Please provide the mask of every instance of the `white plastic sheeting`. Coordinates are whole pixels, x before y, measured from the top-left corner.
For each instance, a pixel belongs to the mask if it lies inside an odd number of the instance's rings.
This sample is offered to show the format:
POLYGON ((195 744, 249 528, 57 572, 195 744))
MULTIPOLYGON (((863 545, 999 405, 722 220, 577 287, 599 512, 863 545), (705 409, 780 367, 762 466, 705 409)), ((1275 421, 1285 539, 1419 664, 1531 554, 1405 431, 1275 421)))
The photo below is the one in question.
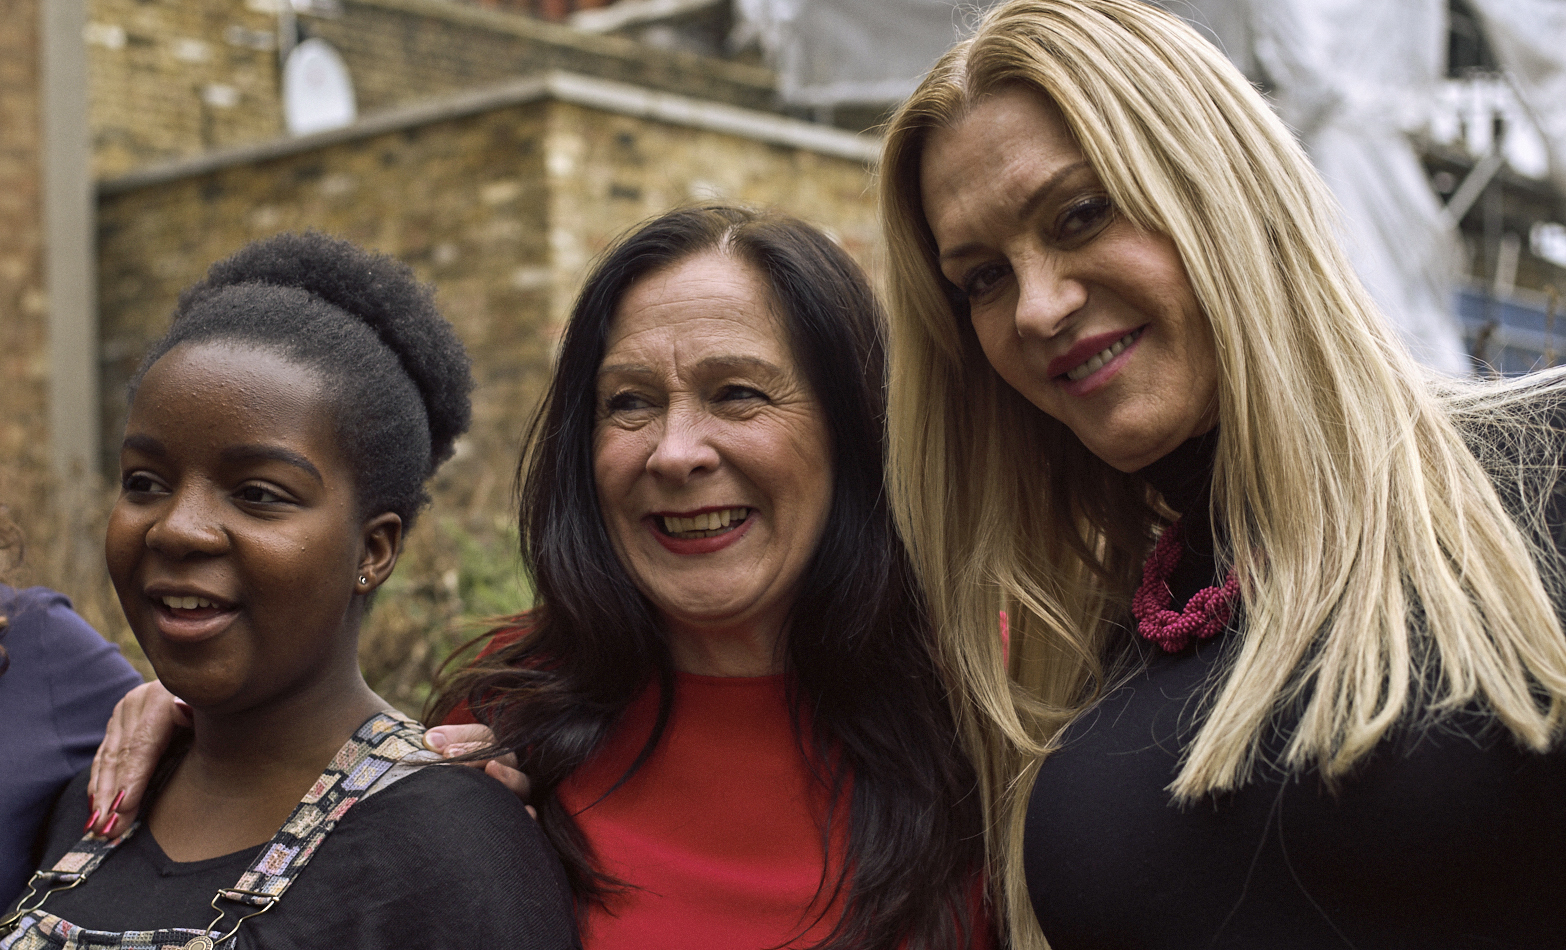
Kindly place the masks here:
POLYGON ((1203 27, 1250 78, 1267 83, 1282 118, 1293 127, 1340 203, 1343 244, 1361 279, 1417 357, 1432 368, 1451 374, 1467 373, 1469 367, 1459 322, 1452 310, 1452 277, 1460 270, 1456 234, 1428 182, 1408 133, 1426 126, 1445 70, 1446 0, 1194 0, 1171 0, 1164 5, 1203 27))
POLYGON ((739 44, 756 39, 778 71, 780 94, 791 103, 810 106, 893 103, 907 96, 943 52, 954 43, 990 0, 958 4, 948 0, 734 0, 739 44))
POLYGON ((1511 79, 1516 90, 1543 134, 1549 156, 1550 175, 1557 188, 1566 193, 1566 0, 1468 0, 1479 14, 1486 37, 1511 79))

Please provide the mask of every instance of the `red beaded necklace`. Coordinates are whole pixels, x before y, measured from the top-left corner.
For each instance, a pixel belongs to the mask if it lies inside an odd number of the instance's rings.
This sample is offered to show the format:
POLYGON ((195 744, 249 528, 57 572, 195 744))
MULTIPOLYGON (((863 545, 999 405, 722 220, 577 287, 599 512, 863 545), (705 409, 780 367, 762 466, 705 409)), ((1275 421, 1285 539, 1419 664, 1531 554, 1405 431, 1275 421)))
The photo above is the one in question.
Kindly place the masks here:
POLYGON ((1194 640, 1209 638, 1223 629, 1231 617, 1233 601, 1238 592, 1238 579, 1231 569, 1222 585, 1204 588, 1193 595, 1181 612, 1168 609, 1173 595, 1166 583, 1181 559, 1183 548, 1179 543, 1180 522, 1176 521, 1168 526, 1159 537, 1144 566, 1143 578, 1133 598, 1132 609, 1141 636, 1156 643, 1169 653, 1181 651, 1194 640))

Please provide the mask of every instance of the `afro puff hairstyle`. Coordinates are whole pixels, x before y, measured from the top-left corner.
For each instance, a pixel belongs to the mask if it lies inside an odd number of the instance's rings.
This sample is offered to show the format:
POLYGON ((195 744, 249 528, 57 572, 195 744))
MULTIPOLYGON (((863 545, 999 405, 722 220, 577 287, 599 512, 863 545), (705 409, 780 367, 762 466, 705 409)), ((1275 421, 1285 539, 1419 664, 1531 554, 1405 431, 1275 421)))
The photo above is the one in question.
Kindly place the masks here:
POLYGON ((269 350, 316 371, 333 406, 337 433, 354 476, 361 515, 393 511, 409 529, 429 498, 423 487, 436 468, 451 456, 455 441, 470 425, 472 380, 469 357, 450 324, 436 311, 432 288, 417 281, 409 267, 389 257, 314 231, 298 234, 282 234, 252 243, 211 267, 206 277, 181 294, 169 332, 152 348, 129 384, 131 400, 148 369, 161 357, 182 344, 231 342, 269 350))

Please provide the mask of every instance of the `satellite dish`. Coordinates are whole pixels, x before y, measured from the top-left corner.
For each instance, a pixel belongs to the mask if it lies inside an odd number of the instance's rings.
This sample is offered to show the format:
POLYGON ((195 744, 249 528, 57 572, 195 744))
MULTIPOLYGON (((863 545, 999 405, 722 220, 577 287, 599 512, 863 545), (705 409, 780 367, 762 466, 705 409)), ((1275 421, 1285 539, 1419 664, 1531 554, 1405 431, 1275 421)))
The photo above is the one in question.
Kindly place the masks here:
POLYGON ((282 84, 283 111, 287 130, 294 135, 303 135, 343 127, 355 121, 356 107, 352 82, 343 59, 331 45, 319 38, 309 38, 300 43, 289 53, 283 69, 282 84))

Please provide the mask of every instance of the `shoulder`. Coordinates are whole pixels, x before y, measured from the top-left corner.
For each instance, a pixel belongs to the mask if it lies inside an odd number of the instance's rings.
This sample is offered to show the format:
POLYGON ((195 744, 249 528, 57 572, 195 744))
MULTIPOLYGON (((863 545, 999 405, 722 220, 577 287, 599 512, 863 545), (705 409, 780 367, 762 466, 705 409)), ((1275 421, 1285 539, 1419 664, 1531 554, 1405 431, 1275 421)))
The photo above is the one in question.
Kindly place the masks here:
MULTIPOLYGON (((143 681, 114 645, 108 642, 71 609, 69 601, 61 594, 43 587, 20 590, 0 589, 0 605, 8 621, 0 640, 10 662, 5 675, 6 688, 0 691, 0 707, 14 726, 25 719, 36 724, 51 723, 52 734, 33 729, 28 734, 32 743, 48 742, 63 751, 67 758, 58 779, 62 782, 87 762, 101 739, 105 724, 119 698, 143 681)), ((9 745, 0 738, 0 749, 9 745)))
POLYGON ((413 834, 434 839, 449 831, 465 828, 475 816, 483 817, 493 829, 489 834, 510 834, 514 832, 530 836, 537 831, 537 826, 521 802, 502 785, 475 768, 432 762, 361 802, 355 809, 365 821, 387 822, 418 818, 413 834))
POLYGON ((1515 464, 1557 464, 1566 450, 1566 368, 1558 368, 1521 377, 1478 382, 1447 381, 1437 390, 1437 397, 1471 449, 1483 460, 1509 470, 1515 464))
POLYGON ((48 588, 36 587, 18 590, 0 587, 0 609, 8 620, 3 640, 9 653, 27 652, 33 655, 35 662, 71 669, 100 665, 108 672, 119 672, 125 680, 134 677, 133 686, 141 680, 115 647, 74 611, 68 598, 48 588))
POLYGON ((1555 369, 1520 378, 1471 384, 1452 384, 1451 390, 1442 394, 1446 409, 1469 449, 1488 476, 1506 510, 1535 544, 1566 553, 1566 454, 1566 369, 1555 369))
POLYGON ((382 937, 396 944, 433 947, 454 946, 461 930, 461 945, 496 941, 514 947, 570 947, 575 940, 569 892, 557 858, 523 804, 500 784, 474 769, 440 764, 425 767, 355 805, 323 843, 297 886, 302 892, 287 895, 296 912, 314 915, 345 893, 357 893, 373 880, 373 906, 388 908, 388 915, 370 924, 370 917, 357 918, 350 947, 375 946, 382 937), (412 908, 421 919, 405 919, 391 908, 412 908), (429 915, 431 907, 447 908, 448 915, 429 915), (443 926, 424 918, 443 918, 443 926))
POLYGON ((23 637, 89 644, 95 641, 102 642, 102 638, 74 611, 68 598, 59 592, 41 587, 18 589, 0 586, 0 611, 7 619, 6 637, 8 641, 23 637))
POLYGON ((66 786, 55 802, 52 810, 49 814, 39 852, 33 856, 39 858, 38 867, 44 868, 50 867, 83 837, 83 829, 90 812, 90 804, 87 789, 90 777, 89 769, 82 769, 66 786))

